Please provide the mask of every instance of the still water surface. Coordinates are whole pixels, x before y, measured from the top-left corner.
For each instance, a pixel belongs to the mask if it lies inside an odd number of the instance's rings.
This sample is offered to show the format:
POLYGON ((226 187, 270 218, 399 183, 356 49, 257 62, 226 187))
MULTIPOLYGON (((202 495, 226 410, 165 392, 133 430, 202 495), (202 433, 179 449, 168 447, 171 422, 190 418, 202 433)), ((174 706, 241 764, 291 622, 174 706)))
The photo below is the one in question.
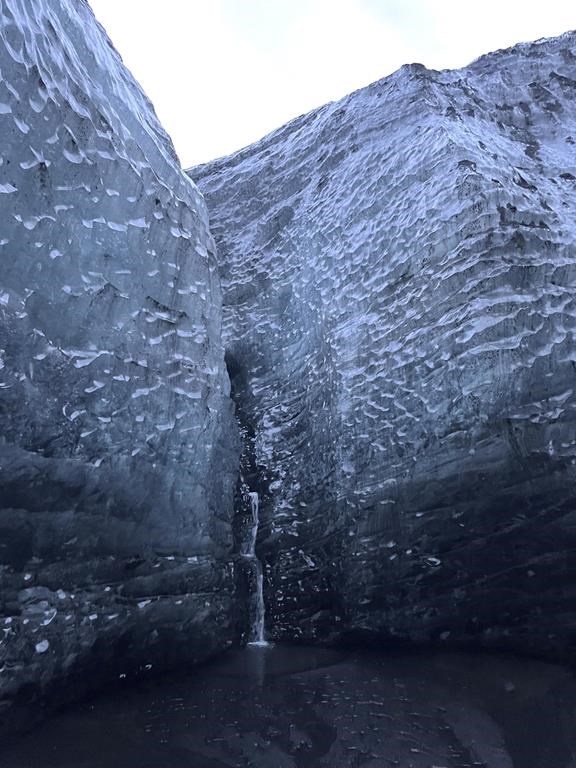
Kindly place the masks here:
POLYGON ((560 666, 500 656, 437 653, 403 656, 276 646, 255 646, 229 653, 212 663, 185 675, 153 681, 100 697, 54 717, 10 749, 0 753, 1 768, 324 768, 576 768, 576 679, 574 673, 560 666))

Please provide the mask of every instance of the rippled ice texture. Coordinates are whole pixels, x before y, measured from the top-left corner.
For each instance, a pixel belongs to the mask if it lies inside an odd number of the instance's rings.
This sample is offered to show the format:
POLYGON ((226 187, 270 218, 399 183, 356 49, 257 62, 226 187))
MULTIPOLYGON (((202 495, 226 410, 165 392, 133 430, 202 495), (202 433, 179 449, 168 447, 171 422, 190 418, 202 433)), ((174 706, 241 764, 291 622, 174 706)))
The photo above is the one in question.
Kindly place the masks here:
POLYGON ((459 71, 435 72, 415 63, 341 100, 295 120, 242 152, 189 171, 205 194, 218 247, 224 291, 225 335, 241 417, 253 441, 261 479, 260 556, 264 559, 269 623, 279 635, 327 638, 345 634, 555 650, 576 648, 576 529, 574 522, 576 466, 575 392, 576 36, 571 34, 490 54, 459 71))
MULTIPOLYGON (((0 666, 5 663, 0 693, 9 698, 25 679, 35 684, 70 670, 97 647, 101 662, 134 622, 147 625, 122 652, 130 655, 138 644, 159 642, 155 626, 185 628, 197 611, 207 635, 229 608, 230 573, 225 571, 213 608, 204 593, 200 606, 174 607, 173 593, 194 594, 200 572, 203 593, 215 590, 215 568, 205 559, 228 553, 231 543, 230 517, 236 441, 220 337, 221 299, 213 243, 201 194, 180 169, 178 159, 147 98, 126 69, 84 0, 4 0, 0 5, 0 430, 0 666), (116 605, 117 597, 131 577, 148 578, 116 605), (202 566, 187 574, 187 556, 204 558, 202 566), (154 553, 173 559, 141 564, 154 553), (152 576, 161 564, 162 584, 152 576), (119 560, 133 557, 131 569, 119 560)), ((214 644, 223 646, 230 632, 221 626, 214 644)), ((188 646, 195 647, 194 633, 188 625, 188 646)))

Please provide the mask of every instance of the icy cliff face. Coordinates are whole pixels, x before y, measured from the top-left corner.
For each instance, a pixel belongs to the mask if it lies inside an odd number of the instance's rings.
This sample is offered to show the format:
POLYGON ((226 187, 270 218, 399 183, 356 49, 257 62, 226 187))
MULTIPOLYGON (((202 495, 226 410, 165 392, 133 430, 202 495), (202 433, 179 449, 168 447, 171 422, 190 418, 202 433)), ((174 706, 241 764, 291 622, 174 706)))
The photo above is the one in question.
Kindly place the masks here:
POLYGON ((0 643, 0 698, 9 699, 26 682, 28 690, 96 661, 104 667, 114 655, 125 673, 138 664, 197 658, 230 641, 232 575, 226 561, 232 545, 230 518, 237 460, 236 440, 221 338, 221 296, 213 246, 202 196, 184 173, 150 103, 126 69, 84 0, 3 0, 0 15, 0 373, 0 643))
POLYGON ((240 412, 262 479, 260 556, 265 560, 268 631, 278 636, 395 638, 506 646, 517 649, 551 651, 576 647, 575 409, 576 327, 576 34, 572 34, 491 54, 460 71, 435 72, 413 64, 362 90, 296 120, 242 152, 189 171, 206 197, 222 266, 226 345, 240 412))

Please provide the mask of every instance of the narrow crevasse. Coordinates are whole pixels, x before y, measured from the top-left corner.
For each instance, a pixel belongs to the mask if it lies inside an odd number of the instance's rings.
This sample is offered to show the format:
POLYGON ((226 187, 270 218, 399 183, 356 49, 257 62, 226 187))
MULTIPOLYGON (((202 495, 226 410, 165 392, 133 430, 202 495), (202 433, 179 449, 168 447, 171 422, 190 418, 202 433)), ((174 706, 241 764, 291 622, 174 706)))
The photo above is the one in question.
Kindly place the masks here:
POLYGON ((226 362, 231 384, 231 397, 235 405, 235 414, 241 446, 238 479, 234 501, 234 550, 237 555, 237 602, 246 609, 238 612, 242 644, 261 646, 267 646, 265 622, 266 612, 264 594, 264 565, 260 559, 261 551, 259 544, 266 536, 266 527, 260 513, 262 496, 269 493, 265 469, 257 459, 253 416, 242 395, 246 387, 246 370, 231 353, 227 351, 226 362))

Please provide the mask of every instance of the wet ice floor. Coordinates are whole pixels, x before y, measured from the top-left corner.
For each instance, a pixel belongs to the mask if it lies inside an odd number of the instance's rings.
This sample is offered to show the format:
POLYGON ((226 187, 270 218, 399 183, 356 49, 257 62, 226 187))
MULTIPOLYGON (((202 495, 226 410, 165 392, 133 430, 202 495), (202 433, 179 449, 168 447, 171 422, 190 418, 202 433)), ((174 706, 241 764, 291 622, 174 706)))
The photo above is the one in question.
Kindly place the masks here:
POLYGON ((189 675, 155 681, 98 698, 83 706, 56 716, 0 756, 1 768, 315 768, 325 766, 332 768, 466 768, 576 768, 576 679, 574 673, 559 666, 507 657, 441 653, 409 656, 389 656, 276 646, 267 648, 251 647, 231 653, 189 675))

